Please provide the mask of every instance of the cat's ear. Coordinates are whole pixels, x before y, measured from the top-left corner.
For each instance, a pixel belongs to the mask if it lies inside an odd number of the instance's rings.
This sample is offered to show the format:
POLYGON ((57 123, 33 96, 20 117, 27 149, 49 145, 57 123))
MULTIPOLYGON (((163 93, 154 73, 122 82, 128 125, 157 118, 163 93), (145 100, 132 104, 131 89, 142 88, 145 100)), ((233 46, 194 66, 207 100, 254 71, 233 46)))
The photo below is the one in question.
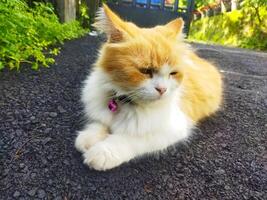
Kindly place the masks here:
POLYGON ((182 18, 178 18, 174 20, 173 20, 165 25, 165 27, 168 31, 170 37, 171 36, 177 37, 182 36, 182 32, 184 27, 184 22, 182 18))
POLYGON ((108 41, 114 43, 123 41, 124 39, 128 37, 127 32, 127 24, 118 16, 113 12, 111 10, 106 4, 103 4, 103 7, 99 10, 96 18, 96 22, 94 23, 94 27, 98 30, 105 33, 107 35, 108 39, 108 41))

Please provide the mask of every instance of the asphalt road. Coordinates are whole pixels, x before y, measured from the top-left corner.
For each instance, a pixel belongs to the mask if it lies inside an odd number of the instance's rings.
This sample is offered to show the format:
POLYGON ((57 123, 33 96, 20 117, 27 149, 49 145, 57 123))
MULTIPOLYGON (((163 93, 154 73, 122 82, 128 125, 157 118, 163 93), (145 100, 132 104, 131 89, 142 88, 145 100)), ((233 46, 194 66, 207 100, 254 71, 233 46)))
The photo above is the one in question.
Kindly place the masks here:
POLYGON ((89 70, 89 66, 94 61, 101 39, 89 36, 80 39, 68 42, 62 47, 62 53, 56 58, 56 64, 48 68, 43 68, 38 71, 33 71, 26 67, 19 73, 15 71, 6 71, 0 72, 0 199, 6 200, 11 199, 116 199, 222 199, 267 199, 267 53, 263 53, 224 47, 193 44, 200 56, 212 61, 221 69, 224 76, 225 85, 224 104, 220 112, 200 124, 191 140, 185 144, 180 144, 157 156, 151 156, 136 160, 108 172, 96 172, 83 165, 80 153, 75 150, 74 145, 75 132, 83 126, 83 113, 79 98, 81 84, 89 70))

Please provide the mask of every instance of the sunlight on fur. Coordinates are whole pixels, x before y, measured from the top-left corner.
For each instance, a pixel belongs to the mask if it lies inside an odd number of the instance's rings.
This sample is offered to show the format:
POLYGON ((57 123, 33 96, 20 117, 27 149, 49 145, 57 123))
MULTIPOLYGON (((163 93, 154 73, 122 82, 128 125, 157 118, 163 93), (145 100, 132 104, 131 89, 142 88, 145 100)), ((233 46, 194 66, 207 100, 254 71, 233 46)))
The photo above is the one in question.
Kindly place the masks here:
POLYGON ((182 30, 184 24, 182 19, 176 19, 165 25, 152 28, 139 28, 135 24, 123 21, 105 5, 98 13, 95 27, 107 35, 107 42, 100 48, 98 58, 91 73, 85 82, 81 97, 84 105, 86 116, 90 121, 84 129, 78 133, 75 143, 76 148, 83 153, 84 163, 95 170, 108 170, 139 156, 164 150, 169 146, 188 138, 192 129, 198 121, 219 109, 222 96, 222 83, 220 73, 213 65, 197 56, 183 40, 182 30))

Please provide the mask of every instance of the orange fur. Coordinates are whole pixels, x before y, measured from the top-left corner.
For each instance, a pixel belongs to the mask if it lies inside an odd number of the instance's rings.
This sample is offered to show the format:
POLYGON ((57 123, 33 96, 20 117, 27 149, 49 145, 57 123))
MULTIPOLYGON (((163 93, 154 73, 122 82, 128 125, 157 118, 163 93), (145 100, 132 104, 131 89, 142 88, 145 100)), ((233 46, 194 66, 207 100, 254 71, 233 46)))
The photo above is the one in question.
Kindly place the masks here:
POLYGON ((139 85, 149 77, 139 72, 139 68, 149 67, 160 68, 166 63, 179 73, 175 77, 178 82, 180 82, 184 92, 181 98, 181 109, 195 122, 215 112, 220 107, 222 96, 222 84, 221 75, 215 67, 207 61, 200 58, 183 43, 181 39, 181 35, 183 24, 182 19, 176 19, 164 26, 157 26, 153 28, 140 28, 133 24, 122 20, 116 15, 104 4, 104 10, 107 17, 107 21, 103 23, 103 19, 95 24, 97 28, 106 32, 108 36, 108 42, 104 44, 100 51, 100 55, 97 61, 96 66, 100 67, 111 75, 112 81, 124 89, 128 90, 139 85))
POLYGON ((222 100, 222 83, 221 76, 217 69, 212 65, 208 62, 200 58, 192 52, 190 55, 190 57, 197 66, 197 70, 191 67, 185 67, 185 78, 182 83, 184 88, 184 93, 182 97, 181 107, 186 114, 194 121, 196 122, 205 117, 208 116, 218 110, 222 100))

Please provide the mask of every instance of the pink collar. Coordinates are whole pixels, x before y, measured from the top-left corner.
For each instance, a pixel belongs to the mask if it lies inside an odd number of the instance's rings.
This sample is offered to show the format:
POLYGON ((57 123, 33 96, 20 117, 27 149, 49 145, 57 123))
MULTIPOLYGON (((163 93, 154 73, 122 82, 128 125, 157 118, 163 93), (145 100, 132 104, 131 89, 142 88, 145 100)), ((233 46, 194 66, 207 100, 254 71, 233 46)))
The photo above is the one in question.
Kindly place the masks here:
POLYGON ((118 108, 118 105, 116 101, 114 100, 116 99, 111 99, 110 101, 109 99, 108 106, 109 110, 112 112, 116 112, 118 108))

